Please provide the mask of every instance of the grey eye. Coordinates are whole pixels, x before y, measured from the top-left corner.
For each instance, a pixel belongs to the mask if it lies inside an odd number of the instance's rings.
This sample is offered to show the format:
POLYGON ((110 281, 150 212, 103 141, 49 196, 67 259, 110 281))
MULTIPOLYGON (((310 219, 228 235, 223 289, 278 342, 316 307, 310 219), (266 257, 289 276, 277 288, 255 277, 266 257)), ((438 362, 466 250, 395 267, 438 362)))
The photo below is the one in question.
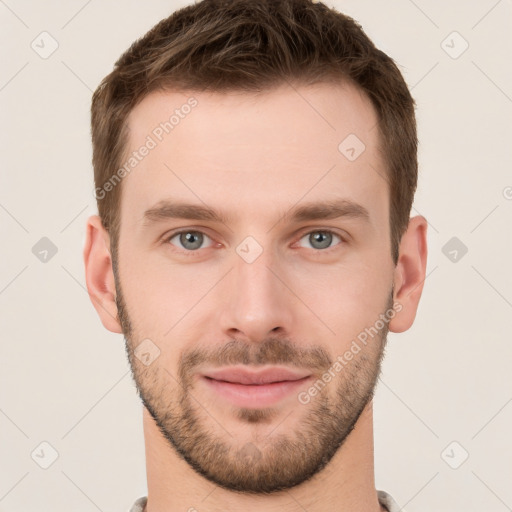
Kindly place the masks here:
POLYGON ((341 242, 342 240, 340 236, 330 231, 326 230, 316 230, 318 231, 313 231, 305 235, 301 240, 306 239, 313 249, 318 249, 322 250, 330 247, 333 241, 333 237, 337 237, 341 242))
POLYGON ((191 251, 194 251, 200 248, 203 244, 205 238, 209 238, 205 234, 198 231, 188 230, 186 231, 182 231, 173 235, 173 236, 169 238, 169 242, 174 239, 178 237, 179 244, 181 244, 181 248, 191 251))

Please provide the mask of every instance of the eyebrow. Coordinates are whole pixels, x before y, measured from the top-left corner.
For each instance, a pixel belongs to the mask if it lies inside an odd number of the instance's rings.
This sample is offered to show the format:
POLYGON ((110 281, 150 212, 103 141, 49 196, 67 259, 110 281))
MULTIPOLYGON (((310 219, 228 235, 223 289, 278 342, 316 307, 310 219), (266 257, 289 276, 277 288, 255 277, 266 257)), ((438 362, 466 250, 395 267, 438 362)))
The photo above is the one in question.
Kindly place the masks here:
MULTIPOLYGON (((326 201, 308 203, 292 208, 280 217, 280 221, 301 222, 313 220, 326 220, 346 217, 358 219, 369 222, 370 218, 369 211, 363 206, 348 199, 337 199, 326 201)), ((143 221, 144 226, 170 219, 181 219, 219 222, 225 224, 230 222, 229 216, 212 208, 198 204, 167 200, 163 200, 144 212, 143 221)))

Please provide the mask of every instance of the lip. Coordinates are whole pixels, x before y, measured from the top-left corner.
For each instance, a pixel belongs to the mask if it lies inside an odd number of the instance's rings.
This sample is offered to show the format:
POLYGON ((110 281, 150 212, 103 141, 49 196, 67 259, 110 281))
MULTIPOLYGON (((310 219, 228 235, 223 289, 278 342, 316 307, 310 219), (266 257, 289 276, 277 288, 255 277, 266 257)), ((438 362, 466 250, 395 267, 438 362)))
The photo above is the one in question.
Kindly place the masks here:
POLYGON ((215 380, 248 385, 260 385, 286 381, 296 381, 304 378, 311 374, 305 371, 293 371, 284 367, 273 367, 260 370, 249 370, 243 367, 228 367, 204 372, 203 375, 215 380))
POLYGON ((251 371, 241 368, 232 367, 228 369, 211 370, 200 376, 208 389, 236 406, 250 408, 268 407, 276 404, 294 392, 297 393, 299 388, 311 379, 312 375, 305 372, 299 372, 284 368, 270 368, 258 371, 251 371))

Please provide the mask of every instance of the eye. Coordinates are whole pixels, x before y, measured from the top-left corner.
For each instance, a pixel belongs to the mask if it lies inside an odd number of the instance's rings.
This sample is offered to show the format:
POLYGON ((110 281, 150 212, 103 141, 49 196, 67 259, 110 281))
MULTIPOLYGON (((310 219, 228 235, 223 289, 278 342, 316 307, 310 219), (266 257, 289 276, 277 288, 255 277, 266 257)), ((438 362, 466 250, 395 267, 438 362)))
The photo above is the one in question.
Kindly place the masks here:
POLYGON ((338 238, 341 242, 345 242, 342 237, 336 233, 330 230, 316 230, 308 233, 301 238, 301 240, 306 239, 308 243, 310 243, 313 249, 321 250, 330 249, 334 237, 338 238))
POLYGON ((176 232, 168 236, 164 240, 164 242, 176 245, 170 241, 176 238, 179 244, 178 248, 183 249, 188 252, 196 252, 197 250, 202 248, 203 242, 207 239, 211 239, 204 232, 189 229, 176 232))
MULTIPOLYGON (((187 229, 172 233, 164 237, 163 242, 174 246, 189 254, 197 253, 200 249, 214 246, 213 242, 206 246, 202 245, 208 240, 213 241, 208 235, 201 231, 191 229, 187 229), (173 242, 174 238, 177 241, 173 242)), ((337 246, 346 241, 340 235, 331 230, 325 229, 311 231, 302 236, 299 243, 303 248, 302 240, 306 240, 306 243, 310 244, 309 248, 319 251, 326 251, 333 248, 332 243, 336 237, 340 242, 337 246)))

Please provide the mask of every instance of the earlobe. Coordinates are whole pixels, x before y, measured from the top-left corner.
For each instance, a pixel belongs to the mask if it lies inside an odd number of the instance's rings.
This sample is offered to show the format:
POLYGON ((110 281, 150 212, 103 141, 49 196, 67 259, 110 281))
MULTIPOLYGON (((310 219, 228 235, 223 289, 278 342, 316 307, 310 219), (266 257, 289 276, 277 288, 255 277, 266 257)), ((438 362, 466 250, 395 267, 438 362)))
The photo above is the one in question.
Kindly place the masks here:
POLYGON ((115 282, 112 267, 112 262, 109 247, 109 236, 102 224, 99 216, 93 215, 87 220, 86 229, 86 238, 84 246, 83 254, 86 278, 86 284, 90 298, 105 328, 114 333, 122 333, 122 329, 118 319, 117 306, 115 300, 116 295, 115 282))
POLYGON ((389 331, 397 333, 405 331, 410 328, 414 321, 422 292, 426 273, 427 251, 427 220, 422 216, 416 216, 410 219, 408 228, 402 237, 397 265, 395 269, 394 284, 394 303, 400 306, 396 308, 397 314, 389 323, 389 331))

